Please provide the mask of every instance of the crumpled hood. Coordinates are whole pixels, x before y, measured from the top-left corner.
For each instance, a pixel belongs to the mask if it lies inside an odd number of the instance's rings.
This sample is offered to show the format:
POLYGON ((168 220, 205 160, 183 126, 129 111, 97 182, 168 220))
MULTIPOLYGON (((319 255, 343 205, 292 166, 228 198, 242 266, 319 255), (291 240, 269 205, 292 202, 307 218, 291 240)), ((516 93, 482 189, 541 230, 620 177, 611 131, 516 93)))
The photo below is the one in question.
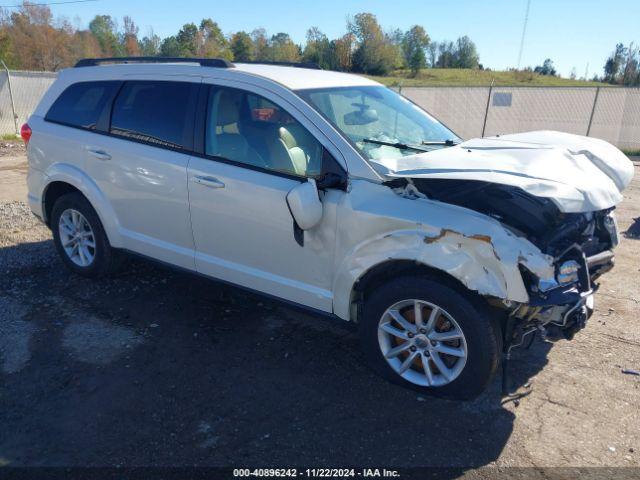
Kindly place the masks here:
POLYGON ((605 141, 588 137, 552 131, 537 131, 469 140, 456 146, 399 158, 372 160, 373 165, 380 174, 390 177, 457 179, 475 180, 519 187, 533 195, 552 199, 562 212, 586 212, 610 208, 622 200, 622 191, 631 181, 634 171, 632 162, 617 148, 605 141))

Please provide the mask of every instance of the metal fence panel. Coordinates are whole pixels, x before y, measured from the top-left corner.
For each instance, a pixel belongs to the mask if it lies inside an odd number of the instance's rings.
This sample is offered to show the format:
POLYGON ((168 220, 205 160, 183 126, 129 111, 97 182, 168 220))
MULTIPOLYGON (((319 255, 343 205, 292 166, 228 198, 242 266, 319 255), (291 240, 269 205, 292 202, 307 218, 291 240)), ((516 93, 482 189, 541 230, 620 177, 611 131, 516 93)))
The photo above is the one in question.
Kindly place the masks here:
POLYGON ((55 73, 47 72, 11 71, 11 84, 18 123, 18 128, 29 119, 28 118, 35 109, 41 98, 58 76, 55 73))
POLYGON ((481 137, 489 87, 406 87, 401 90, 402 94, 426 110, 464 139, 481 137))
POLYGON ((596 105, 590 132, 590 136, 601 138, 623 149, 640 149, 640 88, 603 88, 600 92, 596 105))
POLYGON ((55 79, 57 74, 50 72, 10 71, 10 82, 6 71, 0 71, 0 134, 7 134, 16 133, 16 123, 18 128, 26 121, 33 111, 44 94, 55 79), (14 124, 13 113, 13 109, 11 103, 11 94, 13 94, 13 101, 17 122, 14 124), (8 90, 11 86, 11 92, 8 90))
POLYGON ((586 134, 596 91, 596 88, 540 88, 494 87, 488 112, 485 135, 490 136, 500 134, 515 133, 539 130, 554 130, 583 135, 586 134), (496 105, 496 96, 511 94, 511 104, 507 106, 496 105))
POLYGON ((406 87, 401 89, 402 94, 438 118, 464 139, 482 137, 483 125, 487 136, 537 130, 555 130, 604 139, 623 149, 640 149, 640 88, 594 87, 406 87))
POLYGON ((7 71, 0 71, 0 135, 15 133, 15 126, 8 82, 7 71))

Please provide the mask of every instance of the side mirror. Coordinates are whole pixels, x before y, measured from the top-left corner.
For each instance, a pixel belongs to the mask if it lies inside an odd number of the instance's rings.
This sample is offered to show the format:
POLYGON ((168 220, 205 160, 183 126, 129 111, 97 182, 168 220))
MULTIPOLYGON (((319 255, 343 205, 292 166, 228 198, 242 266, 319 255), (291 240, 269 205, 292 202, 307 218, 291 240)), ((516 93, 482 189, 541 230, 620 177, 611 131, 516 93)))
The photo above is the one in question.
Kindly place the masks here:
POLYGON ((316 183, 314 179, 308 179, 308 181, 300 184, 290 190, 286 197, 287 204, 295 222, 301 230, 308 230, 318 224, 322 218, 323 212, 323 206, 320 200, 316 183))

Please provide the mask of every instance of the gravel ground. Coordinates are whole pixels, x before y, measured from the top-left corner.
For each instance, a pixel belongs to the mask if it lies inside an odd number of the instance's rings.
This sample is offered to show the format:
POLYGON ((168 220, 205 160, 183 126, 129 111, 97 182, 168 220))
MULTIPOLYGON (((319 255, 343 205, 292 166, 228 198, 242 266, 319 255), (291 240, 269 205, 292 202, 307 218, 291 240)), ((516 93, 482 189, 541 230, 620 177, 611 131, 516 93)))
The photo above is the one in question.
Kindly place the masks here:
POLYGON ((32 217, 23 202, 5 202, 0 208, 0 466, 185 466, 338 466, 342 465, 475 467, 480 466, 640 466, 640 377, 621 373, 622 368, 640 369, 640 295, 638 291, 640 247, 640 179, 638 174, 617 213, 623 235, 614 271, 604 277, 590 324, 571 341, 551 345, 536 341, 529 350, 519 351, 512 365, 512 380, 520 393, 529 393, 518 402, 500 399, 498 379, 476 402, 460 403, 428 398, 384 382, 365 367, 353 332, 340 323, 322 320, 271 301, 197 277, 132 260, 118 277, 91 282, 67 272, 55 255, 49 231, 32 217))

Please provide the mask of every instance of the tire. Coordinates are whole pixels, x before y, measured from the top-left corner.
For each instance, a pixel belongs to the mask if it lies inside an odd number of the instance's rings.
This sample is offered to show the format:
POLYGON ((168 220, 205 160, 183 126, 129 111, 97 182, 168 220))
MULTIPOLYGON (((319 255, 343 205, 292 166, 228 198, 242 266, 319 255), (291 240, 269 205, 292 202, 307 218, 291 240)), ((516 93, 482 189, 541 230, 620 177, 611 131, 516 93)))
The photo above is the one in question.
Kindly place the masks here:
MULTIPOLYGON (((77 192, 62 195, 55 203, 52 210, 51 225, 54 243, 57 251, 66 267, 77 274, 90 278, 98 278, 115 273, 122 262, 122 254, 111 247, 102 225, 95 210, 84 196, 77 192), (89 252, 89 256, 85 255, 85 262, 78 258, 77 252, 71 257, 62 242, 70 239, 68 224, 69 217, 79 219, 79 223, 84 226, 83 232, 90 230, 91 235, 87 236, 85 252, 89 252), (61 218, 64 214, 65 218, 64 223, 65 227, 61 228, 61 218), (92 237, 93 242, 89 242, 92 237), (82 223, 83 219, 86 224, 82 223)), ((71 248, 67 242, 67 248, 71 248)))
POLYGON ((501 353, 501 334, 498 322, 493 319, 487 306, 473 292, 465 291, 424 276, 406 276, 389 281, 365 296, 363 314, 359 324, 359 335, 365 357, 370 367, 385 379, 428 395, 460 400, 473 399, 483 392, 496 373, 501 353), (399 311, 404 319, 415 324, 410 328, 415 331, 412 338, 408 338, 410 330, 405 329, 404 338, 395 337, 403 329, 396 320, 399 311), (420 330, 415 326, 416 311, 422 315, 424 329, 420 330), (434 319, 431 323, 434 330, 428 330, 429 320, 435 310, 434 319), (440 372, 435 360, 445 367, 440 372), (401 374, 406 362, 410 366, 401 374), (393 350, 404 350, 398 355, 393 350), (456 353, 451 356, 443 351, 456 353), (457 336, 449 340, 444 338, 457 336))

